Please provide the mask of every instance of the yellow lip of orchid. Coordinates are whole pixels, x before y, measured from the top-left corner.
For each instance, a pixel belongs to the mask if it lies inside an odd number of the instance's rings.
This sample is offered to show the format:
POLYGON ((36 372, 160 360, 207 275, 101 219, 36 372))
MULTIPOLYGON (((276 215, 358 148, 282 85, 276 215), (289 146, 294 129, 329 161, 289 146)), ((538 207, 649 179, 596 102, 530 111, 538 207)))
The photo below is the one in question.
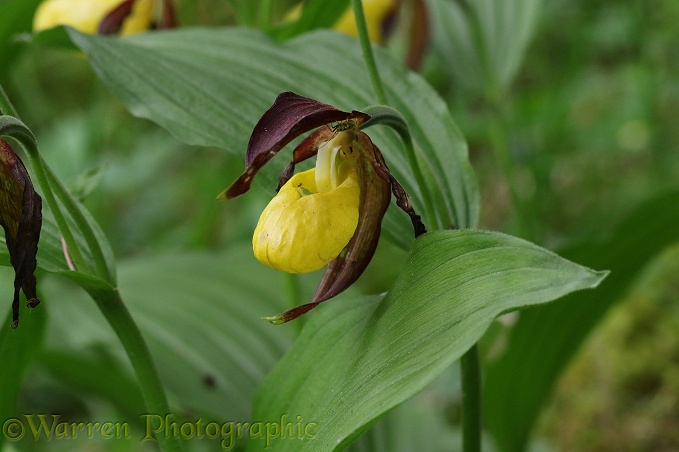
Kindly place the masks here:
POLYGON ((358 221, 360 194, 356 171, 357 154, 351 150, 352 132, 339 132, 318 150, 316 168, 295 175, 281 187, 278 193, 267 206, 261 215, 253 236, 253 251, 259 261, 277 270, 293 273, 306 273, 320 269, 336 258, 349 242, 355 232, 358 221))
POLYGON ((293 273, 305 273, 320 269, 336 258, 346 246, 353 235, 358 222, 359 202, 360 195, 357 178, 355 171, 348 175, 340 185, 328 191, 317 192, 315 179, 316 169, 313 169, 294 175, 271 201, 262 213, 253 235, 253 248, 255 255, 259 261, 277 270, 293 273))
POLYGON ((347 112, 291 92, 286 92, 279 95, 270 109, 260 118, 251 135, 246 155, 246 171, 218 197, 230 199, 248 191, 255 175, 275 154, 296 137, 312 129, 318 128, 294 148, 292 160, 279 178, 279 191, 264 210, 253 235, 253 251, 258 260, 276 269, 292 273, 301 273, 316 270, 327 264, 327 268, 311 302, 266 319, 275 324, 287 322, 303 314, 323 302, 339 294, 356 281, 363 272, 374 254, 379 238, 382 219, 390 203, 392 191, 396 198, 397 205, 409 215, 417 237, 427 231, 409 202, 407 194, 389 170, 379 149, 359 127, 371 118, 366 113, 355 111, 347 112), (316 168, 294 175, 295 164, 317 155, 316 168))
POLYGON ((154 28, 171 28, 177 25, 173 6, 170 0, 156 0, 45 0, 38 7, 34 16, 33 25, 33 30, 37 32, 60 25, 67 25, 86 33, 95 33, 128 35, 142 32, 154 28), (161 13, 158 21, 156 13, 161 13))

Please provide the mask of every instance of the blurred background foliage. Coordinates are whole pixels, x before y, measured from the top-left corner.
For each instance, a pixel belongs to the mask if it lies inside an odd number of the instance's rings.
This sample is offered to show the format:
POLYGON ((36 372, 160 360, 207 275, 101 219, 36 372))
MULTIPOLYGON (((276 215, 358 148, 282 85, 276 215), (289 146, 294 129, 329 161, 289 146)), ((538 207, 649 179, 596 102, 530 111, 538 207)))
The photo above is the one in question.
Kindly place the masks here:
MULTIPOLYGON (((432 20, 432 39, 420 70, 446 101, 468 142, 471 159, 480 181, 482 197, 481 227, 514 234, 551 249, 594 239, 605 240, 624 217, 644 201, 679 186, 679 141, 675 132, 679 110, 679 3, 674 0, 591 0, 528 2, 532 21, 503 35, 526 41, 526 53, 517 55, 516 69, 504 76, 492 65, 511 66, 510 56, 489 57, 486 68, 497 75, 495 81, 483 79, 483 71, 465 80, 464 51, 451 61, 450 40, 454 33, 440 18, 457 18, 465 1, 428 0, 429 9, 438 13, 432 20)), ((36 0, 0 0, 0 10, 16 14, 12 29, 0 28, 0 82, 37 138, 44 157, 64 182, 83 200, 106 233, 120 263, 140 255, 169 253, 174 250, 224 250, 247 241, 267 196, 259 191, 246 199, 218 203, 213 198, 242 170, 242 161, 219 149, 187 147, 151 122, 134 118, 103 87, 80 52, 29 44, 19 32, 28 33, 36 0)), ((679 442, 679 247, 674 245, 652 260, 626 295, 587 340, 557 386, 554 398, 540 418, 535 447, 559 450, 678 450, 679 442)), ((54 405, 74 416, 102 405, 100 399, 83 396, 75 382, 62 379, 47 357, 44 365, 32 370, 25 397, 41 394, 41 401, 21 399, 25 411, 48 411, 54 405)), ((257 9, 247 0, 177 0, 181 26, 258 25, 257 9)), ((384 264, 405 259, 405 253, 383 241, 374 262, 359 283, 372 294, 389 286, 397 271, 384 264)), ((448 405, 440 408, 452 422, 459 421, 459 396, 447 394, 448 405)), ((388 44, 396 56, 403 59, 403 28, 388 44)), ((274 2, 274 16, 283 17, 294 2, 274 2)), ((494 343, 495 328, 486 342, 494 343)))

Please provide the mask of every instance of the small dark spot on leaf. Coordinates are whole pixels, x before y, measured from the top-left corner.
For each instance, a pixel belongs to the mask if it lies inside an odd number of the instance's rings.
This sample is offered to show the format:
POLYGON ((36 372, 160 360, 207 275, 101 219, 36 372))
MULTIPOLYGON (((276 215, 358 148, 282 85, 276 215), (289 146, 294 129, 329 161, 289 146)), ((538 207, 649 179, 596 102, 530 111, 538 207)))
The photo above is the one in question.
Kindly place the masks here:
POLYGON ((205 373, 202 377, 202 381, 205 386, 210 389, 212 389, 216 388, 216 381, 215 377, 211 374, 205 373))

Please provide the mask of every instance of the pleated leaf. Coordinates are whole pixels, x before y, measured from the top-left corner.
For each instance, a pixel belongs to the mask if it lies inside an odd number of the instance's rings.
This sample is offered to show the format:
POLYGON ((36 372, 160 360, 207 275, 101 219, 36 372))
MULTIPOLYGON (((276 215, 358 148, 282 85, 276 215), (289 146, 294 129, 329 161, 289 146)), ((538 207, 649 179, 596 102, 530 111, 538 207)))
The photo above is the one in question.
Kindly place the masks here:
POLYGON ((542 0, 429 0, 435 45, 444 63, 446 68, 459 84, 480 93, 485 89, 507 89, 513 80, 519 68, 536 25, 542 3, 542 0))
MULTIPOLYGON (((292 417, 301 416, 302 423, 316 423, 315 438, 303 440, 279 439, 271 444, 276 451, 295 450, 329 451, 342 449, 383 414, 419 391, 456 360, 479 339, 494 318, 504 312, 553 300, 573 291, 595 287, 607 275, 580 266, 523 240, 497 233, 464 230, 431 232, 417 239, 407 264, 387 296, 337 301, 324 305, 310 318, 291 350, 267 377, 256 394, 254 419, 264 422, 278 420, 283 412, 292 417)), ((255 439, 250 444, 251 450, 261 450, 265 445, 264 441, 255 439)))

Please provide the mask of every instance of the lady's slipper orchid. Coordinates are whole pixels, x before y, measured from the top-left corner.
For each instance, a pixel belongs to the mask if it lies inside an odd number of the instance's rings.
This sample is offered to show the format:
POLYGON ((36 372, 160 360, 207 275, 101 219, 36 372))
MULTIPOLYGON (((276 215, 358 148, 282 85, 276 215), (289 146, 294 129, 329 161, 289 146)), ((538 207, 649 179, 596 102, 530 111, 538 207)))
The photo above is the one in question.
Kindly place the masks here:
POLYGON ((141 32, 154 28, 172 28, 176 26, 176 18, 171 0, 163 0, 162 4, 157 0, 45 0, 38 8, 34 17, 33 27, 34 31, 39 31, 59 25, 68 25, 85 33, 114 34, 128 35, 141 32), (162 5, 162 12, 157 8, 162 5))
POLYGON ((359 111, 346 112, 291 92, 286 92, 279 95, 271 108, 264 114, 255 127, 249 142, 246 157, 246 172, 219 197, 232 198, 247 192, 257 171, 288 143, 305 132, 318 128, 294 149, 292 160, 280 177, 277 194, 262 213, 253 237, 253 253, 261 262, 275 269, 292 273, 310 272, 329 264, 311 302, 297 307, 277 316, 265 318, 273 323, 284 323, 297 317, 345 290, 362 274, 374 254, 379 238, 381 223, 393 192, 399 206, 410 216, 416 237, 426 232, 424 225, 409 203, 407 193, 390 172, 379 149, 359 127, 371 117, 359 111), (295 165, 316 155, 316 168, 293 175, 295 165))
MULTIPOLYGON (((368 35, 371 42, 384 45, 394 36, 404 35, 407 52, 405 56, 405 62, 409 68, 416 70, 421 66, 429 40, 429 23, 426 2, 425 0, 412 0, 406 3, 399 0, 361 0, 368 35), (397 31, 401 27, 406 34, 397 31)), ((352 37, 357 38, 359 34, 352 7, 348 6, 332 26, 334 30, 352 37)), ((299 2, 284 15, 283 22, 293 22, 303 17, 304 2, 299 2)), ((313 13, 306 18, 304 28, 309 26, 309 19, 314 20, 313 13)))

